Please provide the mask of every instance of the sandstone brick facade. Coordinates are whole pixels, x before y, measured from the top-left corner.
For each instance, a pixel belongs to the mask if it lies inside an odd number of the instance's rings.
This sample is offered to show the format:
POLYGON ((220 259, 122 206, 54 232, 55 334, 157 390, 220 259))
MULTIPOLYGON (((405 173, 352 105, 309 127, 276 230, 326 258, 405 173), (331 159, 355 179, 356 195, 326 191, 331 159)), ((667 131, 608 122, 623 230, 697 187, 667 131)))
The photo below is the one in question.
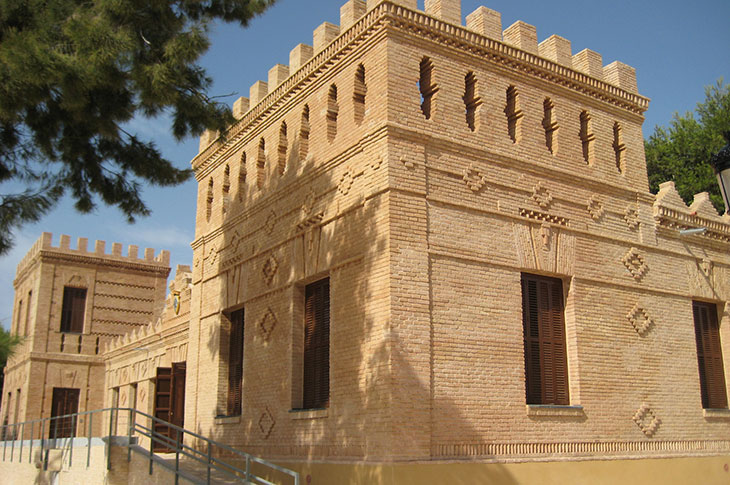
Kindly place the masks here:
MULTIPOLYGON (((428 0, 422 13, 414 1, 348 1, 341 9, 342 25, 323 24, 313 32, 313 48, 301 43, 292 50, 289 66, 276 65, 233 106, 237 121, 226 134, 204 133, 192 164, 199 184, 192 270, 179 270, 159 323, 111 342, 106 354, 106 405, 114 396, 135 395, 139 410, 150 412, 154 368, 187 362, 185 427, 257 455, 286 462, 373 463, 572 460, 727 455, 730 450, 730 411, 702 408, 692 301, 710 302, 717 308, 726 382, 730 382, 730 326, 726 306, 730 293, 730 219, 715 212, 706 194, 699 194, 688 208, 668 181, 656 196, 649 193, 641 127, 648 100, 638 94, 634 69, 617 61, 604 66, 601 55, 587 49, 573 55, 570 41, 554 35, 539 43, 536 27, 520 22, 502 30, 500 13, 481 7, 467 16, 463 27, 459 0, 428 0), (569 405, 527 405, 521 275, 545 275, 562 281, 569 405), (329 406, 301 411, 305 287, 327 277, 330 289, 329 406), (230 314, 244 309, 242 413, 227 416, 230 314), (705 233, 681 236, 680 229, 706 227, 705 233), (179 315, 171 304, 174 292, 180 292, 179 315)), ((15 284, 20 298, 26 287, 15 284)))

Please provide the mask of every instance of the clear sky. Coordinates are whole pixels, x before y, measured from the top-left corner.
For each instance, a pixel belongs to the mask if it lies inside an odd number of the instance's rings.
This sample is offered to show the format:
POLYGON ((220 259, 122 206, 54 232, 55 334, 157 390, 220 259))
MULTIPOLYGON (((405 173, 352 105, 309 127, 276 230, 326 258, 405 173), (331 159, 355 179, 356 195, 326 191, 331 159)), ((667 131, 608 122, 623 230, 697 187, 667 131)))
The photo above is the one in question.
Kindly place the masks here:
MULTIPOLYGON (((644 126, 644 134, 647 138, 657 125, 667 125, 674 112, 691 111, 704 97, 704 87, 722 78, 730 83, 730 0, 616 0, 600 2, 581 0, 462 0, 463 18, 481 5, 501 12, 503 29, 520 19, 537 27, 538 42, 555 33, 571 41, 573 54, 587 48, 602 54, 604 65, 618 60, 636 68, 639 93, 651 99, 644 126)), ((144 188, 143 196, 154 213, 130 226, 116 209, 100 208, 92 215, 77 214, 68 199, 36 224, 26 226, 16 234, 16 246, 9 254, 0 258, 0 321, 8 329, 13 309, 13 280, 18 262, 43 231, 52 232, 56 246, 60 234, 70 234, 73 248, 77 237, 88 237, 90 249, 95 239, 106 240, 108 252, 112 242, 171 250, 172 272, 177 264, 192 264, 190 244, 194 236, 196 185, 194 180, 176 188, 144 188)), ((215 25, 211 33, 212 47, 201 62, 214 80, 212 95, 230 95, 224 98, 230 105, 240 96, 248 97, 249 87, 259 79, 266 80, 269 68, 278 63, 288 64, 289 51, 299 43, 311 44, 313 30, 323 21, 339 24, 339 8, 346 0, 279 0, 277 4, 243 30, 237 25, 215 25)), ((163 119, 137 120, 130 126, 142 136, 155 141, 164 154, 180 167, 187 167, 197 152, 198 139, 177 143, 169 134, 169 124, 163 119)))

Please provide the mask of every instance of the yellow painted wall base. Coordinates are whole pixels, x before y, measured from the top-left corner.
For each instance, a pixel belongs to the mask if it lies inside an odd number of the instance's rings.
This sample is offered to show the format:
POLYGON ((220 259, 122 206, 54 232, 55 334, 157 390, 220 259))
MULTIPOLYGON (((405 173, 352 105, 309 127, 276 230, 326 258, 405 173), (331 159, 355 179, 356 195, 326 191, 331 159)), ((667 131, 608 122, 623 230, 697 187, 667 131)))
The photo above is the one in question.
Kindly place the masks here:
POLYGON ((517 463, 458 463, 393 465, 282 463, 282 465, 300 472, 302 485, 357 485, 361 484, 406 485, 440 484, 459 485, 487 484, 492 485, 644 485, 651 484, 674 485, 698 484, 707 485, 730 485, 730 456, 713 456, 707 457, 573 461, 517 463))

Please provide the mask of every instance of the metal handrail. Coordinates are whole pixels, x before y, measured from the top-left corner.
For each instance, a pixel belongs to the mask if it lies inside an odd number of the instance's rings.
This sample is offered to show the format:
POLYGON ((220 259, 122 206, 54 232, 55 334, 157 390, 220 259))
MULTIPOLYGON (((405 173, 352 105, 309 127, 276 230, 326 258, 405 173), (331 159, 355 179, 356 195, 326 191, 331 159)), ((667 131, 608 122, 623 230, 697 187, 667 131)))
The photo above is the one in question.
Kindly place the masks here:
POLYGON ((76 429, 81 417, 88 415, 87 454, 86 467, 90 466, 90 456, 93 433, 93 415, 109 412, 109 424, 107 438, 107 469, 111 471, 111 447, 117 420, 121 413, 128 413, 127 434, 127 458, 130 462, 132 451, 149 456, 149 473, 152 474, 154 461, 175 472, 175 484, 179 483, 179 477, 194 481, 180 466, 181 455, 203 465, 206 470, 206 479, 203 483, 210 484, 212 471, 222 473, 243 483, 273 485, 275 484, 251 472, 251 464, 256 463, 275 471, 291 477, 294 485, 299 485, 299 474, 293 471, 188 430, 133 408, 105 408, 96 410, 33 420, 1 426, 0 440, 3 444, 2 461, 6 460, 7 447, 10 441, 10 461, 14 461, 15 447, 20 427, 20 451, 17 459, 22 462, 22 452, 25 441, 26 426, 30 426, 28 462, 31 463, 36 425, 39 422, 42 467, 45 471, 48 466, 48 451, 51 447, 56 448, 59 443, 64 447, 68 446, 68 462, 71 467, 76 429), (155 442, 175 453, 175 465, 171 465, 158 456, 155 460, 155 442), (234 457, 245 461, 245 470, 214 457, 221 452, 226 452, 234 457), (71 418, 71 437, 58 437, 58 421, 71 418), (149 451, 133 445, 135 435, 144 436, 150 440, 149 451), (185 444, 186 435, 201 442, 206 451, 185 444), (155 431, 155 424, 162 425, 168 430, 174 431, 174 437, 155 431), (137 422, 139 416, 149 421, 149 427, 137 422), (46 422, 50 436, 53 428, 53 437, 45 438, 46 422), (7 439, 9 429, 12 429, 12 439, 7 439))

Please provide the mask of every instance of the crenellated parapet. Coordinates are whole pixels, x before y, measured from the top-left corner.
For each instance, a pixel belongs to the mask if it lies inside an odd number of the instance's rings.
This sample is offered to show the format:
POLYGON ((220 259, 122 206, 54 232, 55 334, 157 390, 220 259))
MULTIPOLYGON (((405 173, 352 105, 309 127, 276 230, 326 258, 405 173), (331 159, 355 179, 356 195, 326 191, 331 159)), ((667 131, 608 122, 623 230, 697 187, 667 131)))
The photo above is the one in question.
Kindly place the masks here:
POLYGON ((668 229, 677 230, 697 229, 704 228, 706 231, 696 236, 724 242, 730 242, 730 214, 720 216, 710 201, 708 192, 696 193, 692 202, 688 207, 684 202, 677 191, 673 180, 660 184, 660 189, 656 196, 653 208, 653 214, 658 226, 668 229))
POLYGON ((169 251, 163 250, 156 254, 154 248, 145 248, 140 254, 140 248, 135 245, 130 245, 125 249, 121 243, 115 242, 111 243, 111 251, 107 253, 107 242, 102 240, 96 240, 92 251, 88 248, 88 238, 78 237, 75 249, 71 247, 71 238, 67 235, 61 235, 57 246, 53 246, 53 234, 45 231, 18 264, 16 272, 16 280, 39 258, 44 257, 69 260, 78 263, 96 263, 103 262, 107 265, 118 266, 130 266, 140 269, 145 268, 149 270, 165 272, 169 271, 170 255, 169 251))
POLYGON ((277 64, 269 70, 266 81, 258 81, 251 86, 248 98, 240 98, 234 103, 233 114, 239 121, 230 127, 224 143, 218 133, 207 131, 201 136, 199 153, 191 163, 198 174, 205 172, 207 167, 216 165, 216 161, 225 156, 226 147, 232 147, 256 124, 298 91, 302 85, 317 76, 337 59, 345 55, 354 43, 362 41, 386 26, 412 31, 448 45, 491 60, 530 76, 538 76, 638 114, 643 113, 648 108, 648 99, 638 95, 635 71, 632 67, 617 61, 604 65, 600 53, 585 49, 573 55, 570 40, 553 35, 538 43, 537 28, 520 20, 503 30, 500 13, 482 6, 466 16, 466 25, 461 24, 461 0, 426 0, 424 11, 417 10, 417 0, 350 0, 340 8, 340 26, 324 22, 313 31, 312 45, 299 44, 290 52, 289 65, 277 64))

